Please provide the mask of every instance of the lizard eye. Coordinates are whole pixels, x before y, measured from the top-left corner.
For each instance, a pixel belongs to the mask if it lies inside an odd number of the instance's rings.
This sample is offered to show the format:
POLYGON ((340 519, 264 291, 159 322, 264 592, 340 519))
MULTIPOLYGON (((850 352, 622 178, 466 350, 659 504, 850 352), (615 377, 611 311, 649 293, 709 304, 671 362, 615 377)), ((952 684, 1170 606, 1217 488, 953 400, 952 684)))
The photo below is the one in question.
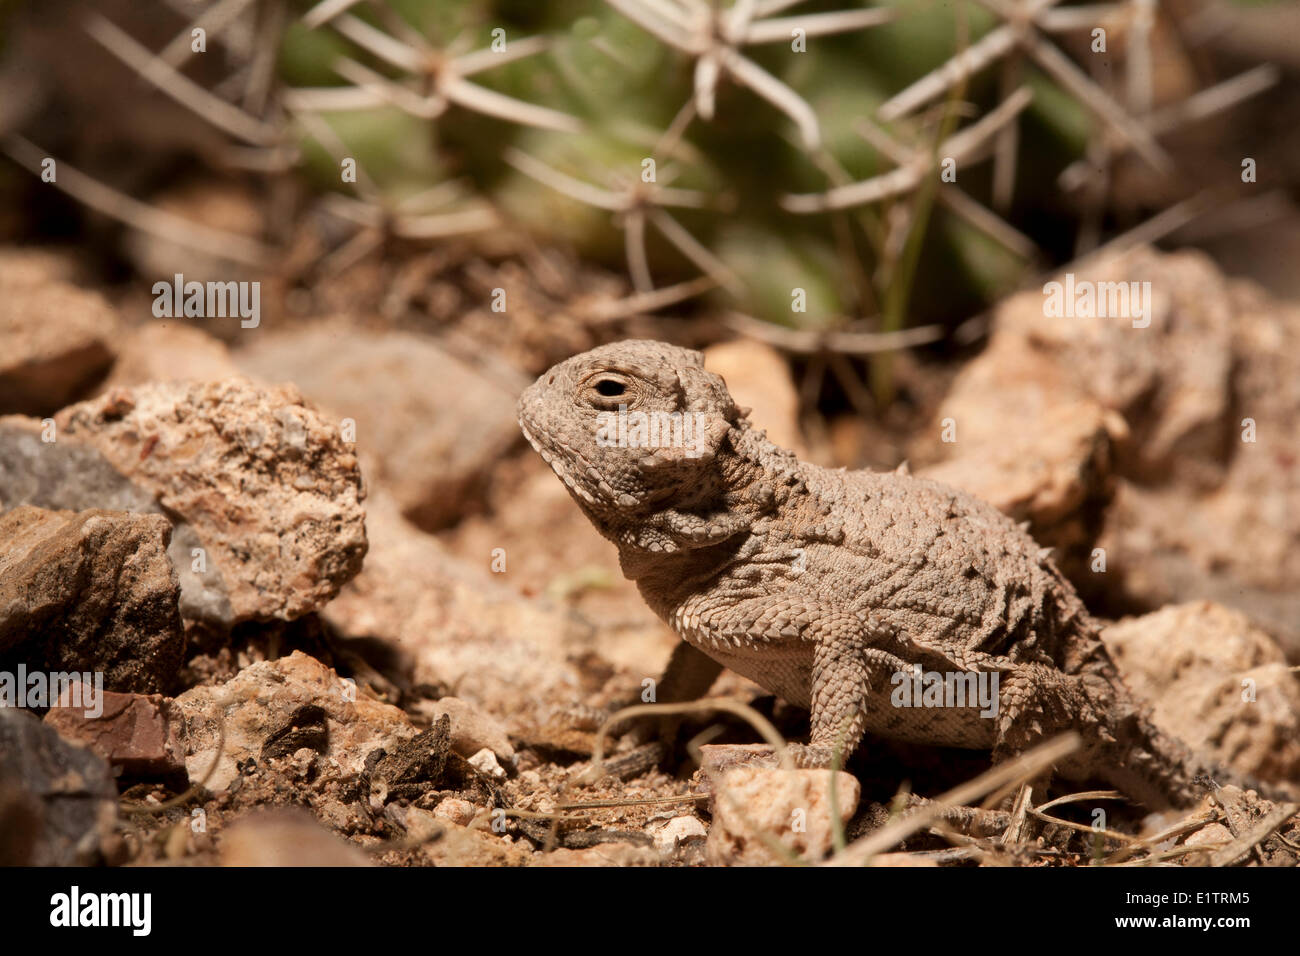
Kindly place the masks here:
POLYGON ((583 387, 586 402, 594 407, 602 409, 613 409, 621 405, 631 406, 637 403, 640 391, 635 382, 620 374, 603 371, 589 378, 583 387))

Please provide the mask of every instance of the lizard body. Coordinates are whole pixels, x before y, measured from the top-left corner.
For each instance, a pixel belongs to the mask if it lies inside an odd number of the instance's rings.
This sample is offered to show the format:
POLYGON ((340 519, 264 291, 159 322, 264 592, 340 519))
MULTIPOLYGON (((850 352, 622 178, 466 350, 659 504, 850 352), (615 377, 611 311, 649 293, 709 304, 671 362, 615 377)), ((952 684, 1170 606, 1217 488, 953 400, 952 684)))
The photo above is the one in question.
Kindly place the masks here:
POLYGON ((1071 728, 1080 732, 1085 745, 1056 769, 1069 779, 1102 778, 1147 805, 1188 804, 1199 797, 1195 780, 1202 770, 1185 746, 1155 728, 1129 693, 1099 636, 1099 627, 1048 555, 1023 529, 989 504, 956 489, 901 473, 831 470, 800 461, 756 430, 697 352, 651 341, 624 341, 592 350, 556 365, 525 391, 518 406, 521 428, 598 530, 618 547, 622 568, 651 608, 682 637, 659 686, 661 702, 701 697, 724 665, 811 714, 811 741, 795 749, 802 766, 828 766, 838 747, 847 758, 866 733, 929 744, 991 750, 998 760, 1071 728), (959 698, 937 707, 897 706, 892 693, 916 667, 944 675, 997 675, 995 712, 959 698), (637 430, 637 414, 661 422, 659 433, 637 430))

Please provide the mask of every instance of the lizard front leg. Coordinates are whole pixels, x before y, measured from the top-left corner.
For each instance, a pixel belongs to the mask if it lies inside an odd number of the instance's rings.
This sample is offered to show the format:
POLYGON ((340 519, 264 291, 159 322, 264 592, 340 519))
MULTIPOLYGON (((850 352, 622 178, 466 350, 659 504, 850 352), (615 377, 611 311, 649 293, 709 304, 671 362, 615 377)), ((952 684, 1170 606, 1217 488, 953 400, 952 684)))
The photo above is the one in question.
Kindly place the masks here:
POLYGON ((875 645, 887 636, 870 621, 864 623, 857 614, 828 614, 803 637, 814 641, 811 695, 811 743, 789 745, 795 766, 810 768, 830 768, 837 758, 842 767, 858 747, 866 728, 868 695, 888 683, 888 674, 903 666, 903 661, 875 645))

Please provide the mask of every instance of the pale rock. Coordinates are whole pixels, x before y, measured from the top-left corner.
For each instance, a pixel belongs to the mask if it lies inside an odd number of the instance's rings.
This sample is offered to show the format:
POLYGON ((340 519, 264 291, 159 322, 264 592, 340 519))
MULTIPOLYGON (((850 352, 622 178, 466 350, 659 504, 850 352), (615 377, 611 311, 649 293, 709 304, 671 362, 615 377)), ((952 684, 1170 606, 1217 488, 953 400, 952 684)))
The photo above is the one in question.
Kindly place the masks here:
POLYGON ((398 645, 415 660, 414 682, 454 686, 458 698, 500 721, 510 733, 544 724, 549 702, 575 699, 582 691, 584 674, 579 655, 598 646, 592 626, 562 609, 524 597, 483 570, 468 565, 449 554, 440 542, 404 520, 394 502, 376 489, 367 504, 367 531, 371 546, 361 573, 321 612, 324 620, 344 636, 377 637, 398 645))
POLYGON ((656 867, 661 861, 656 850, 650 847, 640 846, 625 842, 611 842, 579 849, 557 848, 549 852, 534 854, 529 861, 529 866, 542 867, 656 867))
POLYGON ((1211 822, 1190 834, 1184 841, 1185 846, 1202 846, 1219 844, 1224 845, 1230 844, 1234 838, 1230 830, 1221 823, 1211 822))
POLYGON ((492 750, 488 748, 484 748, 468 758, 469 764, 485 775, 497 779, 504 779, 507 773, 501 766, 492 750))
POLYGON ((172 320, 154 320, 132 328, 116 340, 117 360, 110 375, 100 388, 101 392, 155 382, 186 381, 215 381, 240 376, 239 371, 223 342, 200 329, 172 320))
POLYGON ((434 811, 434 817, 447 820, 461 826, 467 826, 473 821, 476 811, 475 805, 469 801, 452 797, 448 797, 439 802, 434 811))
POLYGON ((780 865, 791 861, 765 844, 760 834, 776 841, 795 857, 805 861, 819 861, 832 851, 834 824, 845 825, 857 809, 861 788, 856 778, 843 771, 834 772, 838 817, 834 822, 831 811, 832 771, 815 769, 773 770, 757 767, 739 767, 726 771, 715 784, 713 819, 706 845, 708 861, 715 865, 780 865))
POLYGON ((1073 276, 1076 288, 1093 283, 1149 283, 1149 325, 1134 328, 1132 317, 1048 317, 1042 289, 1020 293, 998 304, 986 349, 959 372, 936 417, 955 420, 957 442, 941 443, 935 427, 908 451, 919 475, 947 481, 986 497, 1030 526, 1040 543, 1058 549, 1057 560, 1087 598, 1117 606, 1144 607, 1208 598, 1240 608, 1275 632, 1292 653, 1300 649, 1300 482, 1285 479, 1300 451, 1300 305, 1272 298, 1253 283, 1229 279, 1204 254, 1140 248, 1094 263, 1073 276))
POLYGON ((418 733, 402 710, 372 699, 317 660, 297 651, 284 658, 250 664, 224 685, 201 685, 183 693, 173 702, 185 719, 186 766, 192 783, 201 782, 216 757, 223 723, 225 740, 214 772, 205 787, 216 794, 227 789, 239 774, 237 764, 251 758, 261 763, 268 740, 310 712, 303 708, 319 707, 324 715, 324 739, 322 755, 335 766, 338 773, 345 776, 360 773, 368 753, 380 747, 391 753, 401 743, 418 733))
POLYGON ((750 339, 738 339, 704 349, 705 367, 723 378, 737 405, 751 409, 751 420, 767 432, 767 437, 777 445, 794 451, 802 458, 807 458, 807 450, 798 421, 799 397, 791 376, 788 362, 777 350, 766 344, 750 339))
POLYGON ((114 360, 114 342, 121 326, 117 313, 100 295, 68 283, 67 268, 49 256, 25 256, 8 249, 0 251, 0 414, 14 413, 44 417, 85 394, 107 373, 114 360))
POLYGON ((439 528, 457 519, 480 490, 488 471, 520 437, 515 417, 516 391, 447 352, 429 337, 399 331, 359 330, 345 324, 328 322, 289 332, 261 336, 235 356, 242 370, 265 381, 292 381, 303 393, 341 418, 356 422, 356 448, 373 466, 374 478, 394 496, 406 517, 424 528, 439 528))
POLYGON ((359 570, 366 550, 362 481, 356 457, 342 443, 336 426, 326 421, 291 388, 265 388, 239 378, 207 383, 161 383, 119 390, 60 411, 55 420, 57 440, 44 442, 40 423, 16 417, 0 418, 0 508, 29 504, 51 508, 105 507, 167 514, 174 526, 170 553, 181 582, 181 610, 183 617, 228 626, 247 620, 292 619, 320 608, 359 570))
POLYGON ((698 844, 702 845, 709 831, 698 818, 692 815, 682 815, 663 821, 658 821, 647 828, 659 853, 665 857, 674 857, 688 846, 698 844))
POLYGON ((1291 780, 1300 774, 1300 686, 1277 642, 1241 612, 1207 601, 1194 601, 1112 623, 1102 635, 1125 681, 1138 697, 1151 703, 1156 724, 1194 749, 1243 774, 1267 780, 1291 780))

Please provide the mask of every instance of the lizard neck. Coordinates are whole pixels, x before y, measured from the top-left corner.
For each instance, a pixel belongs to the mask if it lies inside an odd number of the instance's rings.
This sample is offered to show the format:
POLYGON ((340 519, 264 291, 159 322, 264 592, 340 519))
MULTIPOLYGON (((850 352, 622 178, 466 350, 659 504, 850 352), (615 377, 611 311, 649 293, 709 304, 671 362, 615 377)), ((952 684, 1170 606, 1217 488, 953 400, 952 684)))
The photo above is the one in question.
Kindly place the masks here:
POLYGON ((731 429, 704 471, 676 490, 662 505, 620 518, 619 527, 606 530, 606 535, 618 545, 624 575, 655 591, 678 590, 689 582, 707 579, 752 548, 756 530, 772 521, 802 487, 802 466, 794 454, 778 447, 743 421, 731 429))

